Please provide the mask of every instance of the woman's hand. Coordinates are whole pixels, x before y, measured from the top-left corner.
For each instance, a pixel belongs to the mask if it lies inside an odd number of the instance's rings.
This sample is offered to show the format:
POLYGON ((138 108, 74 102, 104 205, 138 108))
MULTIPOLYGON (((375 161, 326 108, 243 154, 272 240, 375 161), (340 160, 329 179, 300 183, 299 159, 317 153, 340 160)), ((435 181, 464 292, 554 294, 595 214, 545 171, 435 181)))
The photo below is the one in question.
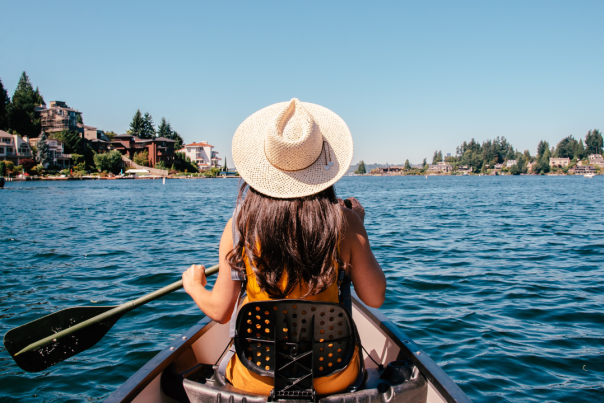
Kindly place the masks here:
POLYGON ((186 292, 190 295, 196 288, 201 286, 202 288, 206 286, 207 280, 205 274, 205 266, 201 265, 193 265, 185 271, 182 276, 183 286, 186 292))
MULTIPOLYGON (((358 215, 362 222, 364 222, 365 214, 365 210, 361 204, 356 198, 352 197, 345 199, 350 202, 351 208, 349 209, 351 209, 358 215)), ((342 207, 348 208, 346 205, 344 200, 340 199, 338 199, 338 201, 342 207)))

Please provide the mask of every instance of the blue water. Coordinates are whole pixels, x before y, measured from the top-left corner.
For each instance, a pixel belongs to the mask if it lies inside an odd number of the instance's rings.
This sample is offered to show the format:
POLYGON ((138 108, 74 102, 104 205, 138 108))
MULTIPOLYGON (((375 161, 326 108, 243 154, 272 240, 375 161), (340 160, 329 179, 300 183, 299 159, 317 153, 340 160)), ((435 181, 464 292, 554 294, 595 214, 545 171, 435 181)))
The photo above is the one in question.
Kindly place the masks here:
MULTIPOLYGON (((546 401, 579 402, 604 401, 604 222, 602 218, 604 178, 560 177, 346 177, 336 186, 339 196, 356 196, 367 208, 366 224, 373 249, 388 278, 387 301, 381 310, 412 338, 458 383, 474 402, 542 402, 546 401)), ((11 182, 0 193, 0 255, 2 259, 0 289, 0 333, 63 308, 80 305, 117 304, 149 292, 179 279, 182 271, 191 263, 212 264, 217 260, 219 235, 232 212, 237 192, 237 180, 170 180, 164 185, 159 181, 11 182)), ((25 373, 16 366, 4 348, 0 348, 0 401, 65 402, 102 401, 147 361, 202 317, 199 311, 184 292, 178 292, 125 315, 94 348, 38 374, 25 373)))

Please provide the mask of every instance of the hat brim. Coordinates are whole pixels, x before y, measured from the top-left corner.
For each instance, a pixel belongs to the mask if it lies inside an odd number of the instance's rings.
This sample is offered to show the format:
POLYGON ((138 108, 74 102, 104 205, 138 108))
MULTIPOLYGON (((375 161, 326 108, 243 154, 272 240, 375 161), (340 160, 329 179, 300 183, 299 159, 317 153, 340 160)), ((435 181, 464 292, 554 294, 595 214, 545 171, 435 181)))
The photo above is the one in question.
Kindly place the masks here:
POLYGON ((353 143, 349 128, 338 115, 326 108, 315 104, 302 102, 305 109, 311 114, 329 148, 325 147, 315 162, 308 167, 298 171, 284 171, 273 166, 266 157, 264 150, 264 140, 267 131, 277 115, 289 102, 284 102, 269 106, 251 115, 239 126, 233 138, 232 147, 232 154, 237 171, 246 182, 257 191, 268 196, 278 198, 295 198, 307 196, 318 193, 337 182, 348 171, 353 155, 353 143), (325 155, 326 149, 330 149, 329 156, 325 155), (334 164, 330 166, 326 163, 330 161, 334 164))

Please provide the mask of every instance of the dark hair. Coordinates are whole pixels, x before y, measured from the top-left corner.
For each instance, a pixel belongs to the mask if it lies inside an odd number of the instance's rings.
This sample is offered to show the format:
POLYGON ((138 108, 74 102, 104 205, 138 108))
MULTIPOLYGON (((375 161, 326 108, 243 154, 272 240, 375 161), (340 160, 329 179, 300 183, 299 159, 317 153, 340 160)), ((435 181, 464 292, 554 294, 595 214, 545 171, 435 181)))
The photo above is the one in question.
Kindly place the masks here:
POLYGON ((272 298, 284 298, 292 292, 296 286, 306 285, 307 291, 303 297, 318 294, 330 287, 336 279, 336 266, 344 270, 338 249, 338 244, 344 233, 345 222, 333 186, 313 195, 299 198, 285 199, 272 198, 262 194, 243 182, 240 187, 238 202, 241 206, 235 226, 239 234, 239 240, 227 256, 227 260, 232 268, 245 272, 244 253, 254 270, 259 286, 272 298), (279 285, 285 270, 287 274, 287 283, 283 290, 279 285))

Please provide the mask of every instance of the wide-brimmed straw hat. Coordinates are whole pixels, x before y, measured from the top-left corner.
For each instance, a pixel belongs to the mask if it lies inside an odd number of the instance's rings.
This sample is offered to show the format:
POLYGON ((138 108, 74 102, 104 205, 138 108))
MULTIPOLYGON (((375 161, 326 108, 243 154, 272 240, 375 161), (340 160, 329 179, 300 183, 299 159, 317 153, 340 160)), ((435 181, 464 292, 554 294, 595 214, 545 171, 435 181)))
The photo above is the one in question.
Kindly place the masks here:
POLYGON ((235 166, 239 174, 252 188, 265 195, 277 198, 295 198, 316 194, 337 182, 348 171, 353 155, 353 143, 349 128, 338 115, 326 108, 312 103, 301 102, 295 98, 290 101, 271 105, 256 112, 247 118, 238 128, 233 138, 232 151, 235 166))

